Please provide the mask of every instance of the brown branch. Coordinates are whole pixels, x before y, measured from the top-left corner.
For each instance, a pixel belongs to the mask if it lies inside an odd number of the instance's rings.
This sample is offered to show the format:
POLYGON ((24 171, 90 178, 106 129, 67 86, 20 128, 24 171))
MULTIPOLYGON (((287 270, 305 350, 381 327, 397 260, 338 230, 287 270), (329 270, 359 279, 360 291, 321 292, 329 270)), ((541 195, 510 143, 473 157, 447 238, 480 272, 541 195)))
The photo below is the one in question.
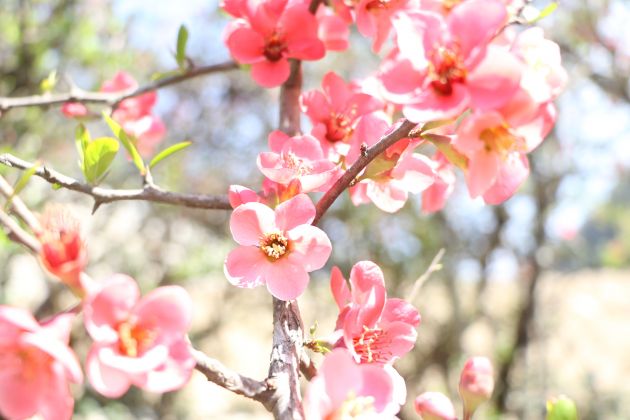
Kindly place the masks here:
POLYGON ((40 244, 34 237, 22 229, 17 222, 13 219, 0 207, 0 224, 6 229, 8 237, 15 242, 21 244, 37 255, 40 250, 40 244))
POLYGON ((410 131, 418 124, 404 120, 400 126, 390 133, 382 137, 378 142, 361 154, 355 163, 351 165, 339 179, 335 183, 322 197, 316 204, 317 214, 312 224, 316 225, 323 215, 345 189, 352 184, 361 171, 373 160, 387 149, 398 141, 408 136, 410 131))
POLYGON ((6 180, 5 178, 0 175, 0 194, 4 195, 6 199, 11 201, 9 205, 12 212, 22 220, 33 232, 37 232, 41 230, 41 225, 38 219, 24 203, 19 196, 15 195, 13 188, 6 180))
POLYGON ((191 347, 191 353, 196 362, 195 368, 206 376, 208 380, 236 394, 241 395, 259 402, 266 406, 269 404, 270 398, 273 392, 273 388, 268 381, 258 381, 241 375, 224 366, 220 361, 209 357, 202 352, 191 347))
POLYGON ((209 74, 237 69, 239 65, 233 61, 228 62, 198 67, 194 67, 182 73, 163 78, 135 89, 115 93, 86 91, 76 88, 67 93, 49 94, 10 98, 11 97, 0 97, 0 113, 1 113, 13 108, 28 107, 39 107, 63 104, 67 102, 92 103, 98 103, 107 105, 114 108, 123 100, 141 95, 155 90, 182 82, 190 79, 209 74))
MULTIPOLYGON (((147 201, 193 208, 231 210, 227 195, 207 195, 178 193, 165 190, 151 183, 145 183, 144 187, 139 189, 111 189, 92 186, 60 173, 46 166, 42 165, 37 167, 35 175, 54 185, 60 186, 64 188, 89 195, 93 198, 95 203, 94 208, 97 209, 100 205, 117 201, 132 200, 147 201)), ((36 165, 6 153, 0 155, 0 163, 6 166, 26 170, 36 165)))

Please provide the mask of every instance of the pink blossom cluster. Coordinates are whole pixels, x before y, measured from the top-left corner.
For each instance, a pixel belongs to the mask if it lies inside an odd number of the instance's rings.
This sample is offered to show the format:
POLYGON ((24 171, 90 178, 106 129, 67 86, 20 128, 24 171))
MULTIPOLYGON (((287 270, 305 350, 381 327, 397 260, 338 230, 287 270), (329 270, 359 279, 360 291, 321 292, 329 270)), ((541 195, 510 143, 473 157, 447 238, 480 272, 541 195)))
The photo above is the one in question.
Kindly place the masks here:
POLYGON ((83 375, 78 358, 68 344, 73 320, 78 312, 83 311, 84 325, 93 343, 84 363, 86 374, 92 389, 109 398, 119 398, 133 385, 152 392, 161 393, 179 389, 187 383, 195 365, 187 337, 192 319, 192 302, 187 292, 179 286, 167 286, 156 288, 144 297, 140 297, 139 287, 133 279, 125 275, 117 274, 99 282, 93 280, 83 271, 87 263, 87 253, 78 222, 63 207, 53 207, 46 212, 37 235, 40 243, 40 261, 49 273, 57 277, 83 300, 75 309, 40 322, 24 309, 0 305, 0 415, 9 419, 22 419, 38 415, 47 420, 63 420, 72 418, 74 402, 69 383, 82 383, 83 375))
MULTIPOLYGON (((145 156, 151 155, 165 134, 166 128, 160 117, 152 113, 153 108, 157 100, 157 94, 154 90, 143 94, 120 101, 111 117, 119 123, 126 133, 134 139, 139 153, 145 156)), ((138 88, 138 83, 130 74, 124 71, 119 71, 110 79, 103 82, 100 91, 106 93, 133 91, 138 88)), ((65 116, 71 118, 77 118, 86 117, 89 112, 84 104, 73 102, 67 102, 62 106, 62 111, 65 116)))
MULTIPOLYGON (((226 0, 224 9, 236 18, 229 23, 225 33, 226 44, 237 61, 252 65, 252 77, 263 86, 276 86, 286 80, 289 70, 288 58, 317 60, 323 56, 325 39, 318 27, 322 25, 322 16, 338 18, 334 26, 356 24, 360 33, 372 40, 373 49, 377 52, 387 45, 390 49, 375 73, 363 79, 347 82, 334 72, 325 74, 321 89, 304 92, 301 97, 302 110, 312 123, 311 134, 284 139, 284 144, 270 136, 270 150, 259 156, 258 166, 267 178, 262 201, 284 200, 297 193, 324 190, 347 168, 368 148, 397 126, 394 122, 400 114, 418 125, 420 133, 416 138, 403 140, 389 149, 366 168, 349 191, 354 205, 371 202, 384 211, 395 212, 405 204, 409 193, 422 194, 422 207, 425 212, 435 212, 443 207, 454 186, 456 167, 463 172, 471 197, 482 197, 486 203, 498 204, 511 197, 529 174, 528 154, 541 143, 555 123, 556 111, 553 101, 566 84, 566 74, 561 65, 559 46, 545 37, 541 28, 531 28, 519 32, 508 26, 522 2, 507 0, 391 0, 333 1, 330 6, 320 5, 315 17, 307 12, 308 1, 269 0, 254 2, 226 0), (307 139, 319 141, 321 152, 315 149, 307 139), (302 154, 291 152, 300 143, 302 154), (325 159, 337 167, 336 173, 325 159), (432 153, 430 143, 438 148, 432 153)), ((254 197, 251 191, 235 186, 232 190, 236 206, 247 195, 254 197)))

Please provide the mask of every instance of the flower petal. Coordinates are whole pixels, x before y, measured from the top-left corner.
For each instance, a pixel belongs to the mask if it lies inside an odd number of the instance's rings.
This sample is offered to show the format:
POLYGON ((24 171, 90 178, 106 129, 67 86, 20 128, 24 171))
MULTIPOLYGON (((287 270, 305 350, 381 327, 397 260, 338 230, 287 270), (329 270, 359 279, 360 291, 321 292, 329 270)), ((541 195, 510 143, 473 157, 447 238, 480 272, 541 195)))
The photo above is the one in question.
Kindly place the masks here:
POLYGON ((308 285, 309 279, 309 275, 302 266, 291 263, 288 259, 279 260, 265 267, 265 277, 267 288, 273 296, 281 300, 287 301, 294 300, 302 294, 308 285))
POLYGON ((252 288, 264 284, 263 270, 267 264, 271 264, 257 247, 249 246, 250 247, 242 246, 231 251, 225 261, 224 268, 224 272, 229 282, 237 287, 246 288, 252 288))
POLYGON ((291 251, 289 255, 290 262, 303 266, 306 271, 309 272, 316 270, 324 266, 328 260, 332 250, 332 246, 326 233, 322 230, 314 226, 303 224, 287 232, 287 236, 291 245, 291 251))
POLYGON ((310 224, 314 219, 316 212, 315 206, 307 194, 299 194, 294 197, 278 205, 275 210, 275 225, 282 231, 289 231, 300 225, 306 224, 310 224))
POLYGON ((262 236, 266 233, 276 230, 276 226, 274 222, 275 215, 273 210, 261 203, 255 202, 250 202, 241 205, 234 210, 230 219, 230 230, 235 241, 241 245, 246 246, 251 246, 258 245, 262 236))

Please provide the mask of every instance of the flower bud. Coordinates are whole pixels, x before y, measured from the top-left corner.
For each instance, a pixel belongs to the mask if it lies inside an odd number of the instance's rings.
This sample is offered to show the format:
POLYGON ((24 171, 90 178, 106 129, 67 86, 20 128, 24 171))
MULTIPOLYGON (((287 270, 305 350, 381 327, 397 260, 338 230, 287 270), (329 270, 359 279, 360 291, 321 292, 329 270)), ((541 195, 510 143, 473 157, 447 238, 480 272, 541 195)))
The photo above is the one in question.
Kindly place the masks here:
POLYGON ((438 392, 425 392, 417 397, 414 402, 414 406, 416 411, 421 417, 424 420, 457 420, 454 407, 449 398, 443 394, 438 392))
POLYGON ((485 402, 491 397, 494 387, 493 368, 489 359, 484 357, 473 357, 467 361, 461 373, 459 387, 459 391, 464 404, 464 418, 470 418, 479 405, 485 402))
POLYGON ((63 207, 52 207, 47 209, 42 219, 42 230, 36 234, 41 245, 40 258, 42 264, 48 272, 57 277, 76 293, 81 294, 83 289, 81 285, 81 274, 87 262, 87 254, 85 245, 80 234, 78 221, 71 216, 63 207))

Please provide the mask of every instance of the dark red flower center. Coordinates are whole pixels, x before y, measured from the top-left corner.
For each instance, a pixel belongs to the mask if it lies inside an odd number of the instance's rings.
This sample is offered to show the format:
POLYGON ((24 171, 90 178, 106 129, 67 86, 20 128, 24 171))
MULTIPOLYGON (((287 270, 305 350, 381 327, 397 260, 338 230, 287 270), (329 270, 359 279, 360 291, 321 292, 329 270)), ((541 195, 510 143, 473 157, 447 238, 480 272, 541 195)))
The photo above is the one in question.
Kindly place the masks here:
POLYGON ((275 62, 280 60, 286 52, 288 48, 287 47, 284 39, 281 35, 276 32, 274 32, 266 41, 263 53, 266 58, 271 62, 275 62))
POLYGON ((330 118, 326 122, 326 139, 331 142, 335 142, 342 141, 348 139, 351 135, 353 131, 352 124, 352 119, 348 116, 344 114, 338 113, 332 113, 330 118))
POLYGON ((391 343, 387 335, 381 329, 377 328, 371 329, 364 326, 363 332, 357 337, 353 337, 353 344, 356 354, 359 355, 361 363, 387 363, 391 358, 391 352, 389 348, 391 343))
POLYGON ((451 49, 440 47, 435 51, 431 60, 432 64, 430 72, 431 82, 431 86, 439 95, 446 96, 451 95, 453 91, 453 84, 458 83, 465 83, 467 72, 461 57, 457 52, 451 49))

